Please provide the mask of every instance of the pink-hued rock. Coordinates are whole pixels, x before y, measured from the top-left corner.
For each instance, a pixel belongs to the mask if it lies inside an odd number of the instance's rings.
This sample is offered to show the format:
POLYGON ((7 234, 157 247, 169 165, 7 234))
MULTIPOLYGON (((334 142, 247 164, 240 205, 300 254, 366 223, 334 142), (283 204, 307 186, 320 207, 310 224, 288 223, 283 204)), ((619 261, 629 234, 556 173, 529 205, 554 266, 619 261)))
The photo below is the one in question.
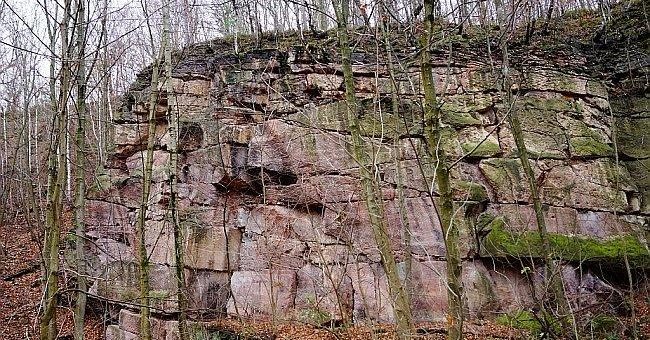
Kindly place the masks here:
POLYGON ((333 266, 319 267, 310 265, 300 268, 297 272, 297 286, 295 302, 295 307, 298 318, 308 322, 322 323, 331 320, 348 320, 352 318, 353 304, 354 303, 352 282, 347 272, 347 268, 342 266, 333 266))
MULTIPOLYGON (((545 160, 533 163, 536 182, 539 188, 541 199, 545 203, 557 206, 563 206, 580 209, 591 209, 609 211, 626 211, 629 206, 625 191, 637 191, 625 167, 615 165, 610 159, 598 159, 574 164, 570 164, 565 161, 545 160), (616 171, 619 175, 618 190, 613 177, 616 171)), ((509 203, 532 202, 525 175, 518 159, 488 159, 481 162, 479 166, 495 194, 497 203, 509 203)))
POLYGON ((238 229, 228 228, 221 228, 217 226, 208 227, 194 226, 189 225, 186 230, 186 236, 187 242, 185 250, 185 265, 192 268, 201 269, 206 269, 216 271, 224 271, 231 270, 237 267, 240 261, 241 233, 238 229))
MULTIPOLYGON (((154 151, 152 161, 152 181, 157 182, 167 181, 169 172, 169 153, 164 151, 154 151)), ((144 169, 143 165, 146 161, 147 153, 146 151, 139 151, 126 159, 126 164, 129 174, 133 178, 139 178, 143 177, 144 169)))
POLYGON ((354 291, 354 306, 353 315, 356 322, 363 322, 364 320, 384 322, 393 322, 394 320, 392 304, 388 289, 386 276, 380 264, 356 263, 351 266, 350 275, 354 291))
POLYGON ((137 334, 130 333, 120 329, 119 326, 115 325, 110 325, 106 327, 105 335, 105 339, 108 340, 136 340, 139 338, 137 334))
POLYGON ((331 172, 354 168, 356 164, 350 154, 346 151, 348 140, 346 136, 333 133, 328 134, 315 130, 299 127, 295 127, 278 120, 271 120, 263 124, 252 139, 249 146, 248 165, 254 167, 263 167, 274 171, 298 173, 315 172, 331 172))
MULTIPOLYGON (((593 211, 579 211, 573 208, 569 208, 549 206, 544 211, 546 226, 548 232, 572 236, 574 235, 599 239, 603 239, 629 233, 635 231, 635 225, 640 225, 634 221, 629 221, 624 217, 617 217, 613 212, 593 211)), ((532 205, 503 204, 499 205, 491 204, 487 211, 496 216, 505 216, 507 220, 506 226, 509 230, 517 232, 530 231, 537 231, 537 224, 533 207, 532 205)))
MULTIPOLYGON (((108 264, 97 282, 97 295, 112 300, 123 301, 127 303, 137 303, 139 295, 139 286, 138 282, 139 272, 135 262, 127 262, 113 261, 108 264)), ((150 264, 149 270, 151 302, 153 307, 162 309, 168 312, 176 310, 177 306, 174 296, 177 290, 175 276, 172 269, 166 265, 162 265, 150 264)))
MULTIPOLYGON (((405 198, 404 205, 405 217, 401 214, 398 200, 384 201, 384 218, 386 222, 393 250, 397 252, 399 260, 403 258, 409 251, 405 248, 404 241, 405 233, 410 236, 411 254, 424 258, 433 257, 445 257, 445 251, 444 242, 436 211, 430 199, 425 197, 405 198)), ((379 262, 379 256, 365 202, 352 202, 344 204, 331 204, 325 212, 325 220, 332 228, 325 233, 333 237, 340 237, 343 241, 352 243, 354 253, 367 255, 374 261, 379 262), (339 226, 332 221, 341 221, 339 226)), ((469 231, 461 218, 455 220, 459 225, 461 239, 469 241, 469 231)), ((461 256, 465 256, 471 250, 471 242, 463 242, 461 248, 461 256)))
MULTIPOLYGON (((543 204, 548 232, 600 241, 619 236, 641 234, 646 223, 643 162, 624 159, 623 166, 615 164, 613 141, 616 121, 611 120, 607 90, 599 80, 552 70, 538 57, 524 73, 513 69, 511 75, 517 96, 512 108, 506 104, 491 67, 485 62, 435 52, 432 71, 445 141, 434 147, 428 146, 422 111, 423 91, 419 66, 409 61, 404 68, 391 73, 385 59, 356 51, 353 62, 359 129, 366 152, 365 159, 355 159, 341 67, 322 46, 307 45, 282 52, 265 50, 258 54, 242 51, 239 63, 231 63, 233 55, 213 49, 204 61, 191 53, 191 60, 179 59, 169 93, 163 80, 159 85, 161 96, 155 110, 156 122, 151 193, 146 202, 145 245, 150 260, 153 306, 174 312, 176 308, 174 233, 170 211, 170 174, 177 174, 177 206, 190 308, 215 313, 267 318, 271 316, 317 323, 339 320, 394 322, 392 302, 364 195, 360 166, 365 166, 376 181, 382 217, 401 278, 406 279, 416 321, 444 320, 447 303, 445 243, 438 216, 439 192, 434 180, 437 164, 432 153, 444 150, 449 162, 455 222, 460 232, 459 248, 463 263, 464 297, 469 317, 485 318, 531 308, 533 291, 524 275, 529 271, 539 283, 538 267, 515 260, 510 263, 496 262, 481 252, 480 240, 487 230, 477 230, 482 215, 501 217, 510 232, 537 231, 530 190, 507 119, 507 113, 517 112, 522 122, 524 139, 543 204), (167 120, 168 108, 179 115, 180 126, 178 168, 169 170, 171 136, 167 120)), ((129 92, 116 120, 114 147, 86 210, 90 270, 97 279, 92 289, 100 296, 132 303, 139 297, 135 221, 142 204, 143 166, 149 127, 146 121, 150 88, 140 82, 129 92)), ((579 276, 575 264, 564 264, 561 272, 574 303, 583 306, 605 300, 598 291, 615 292, 592 272, 579 276)), ((137 315, 123 310, 119 328, 109 327, 106 338, 117 340, 137 337, 137 315)), ((157 338, 178 339, 177 322, 168 321, 157 338)), ((621 146, 628 136, 617 133, 621 146)), ((644 115, 643 107, 634 110, 634 115, 644 115)))
MULTIPOLYGON (((119 328, 125 332, 137 335, 141 334, 140 333, 140 321, 141 317, 139 313, 135 313, 130 311, 126 309, 122 309, 119 314, 119 328)), ((151 331, 152 339, 164 339, 166 335, 166 323, 160 319, 152 318, 150 319, 151 327, 151 331)))
POLYGON ((94 200, 87 200, 85 207, 85 221, 87 225, 87 233, 92 237, 101 237, 105 236, 118 237, 132 232, 132 217, 127 207, 125 206, 104 201, 94 200))
POLYGON ((239 258, 240 258, 239 267, 242 270, 259 270, 271 268, 283 268, 296 269, 302 267, 305 263, 305 255, 306 245, 302 241, 277 235, 249 235, 243 237, 240 249, 239 258))
POLYGON ((306 80, 307 78, 307 85, 312 86, 318 88, 322 90, 336 90, 342 85, 343 81, 343 77, 338 75, 318 74, 308 74, 306 80))
POLYGON ((230 274, 227 272, 218 272, 210 270, 205 270, 185 269, 185 276, 188 290, 187 297, 189 308, 194 309, 199 309, 209 313, 219 313, 225 311, 230 292, 230 274))
POLYGON ((272 270, 248 271, 237 271, 232 274, 231 281, 231 285, 232 295, 228 302, 227 310, 228 314, 240 316, 271 315, 281 318, 292 310, 294 306, 294 302, 296 287, 296 274, 295 270, 279 269, 272 270))

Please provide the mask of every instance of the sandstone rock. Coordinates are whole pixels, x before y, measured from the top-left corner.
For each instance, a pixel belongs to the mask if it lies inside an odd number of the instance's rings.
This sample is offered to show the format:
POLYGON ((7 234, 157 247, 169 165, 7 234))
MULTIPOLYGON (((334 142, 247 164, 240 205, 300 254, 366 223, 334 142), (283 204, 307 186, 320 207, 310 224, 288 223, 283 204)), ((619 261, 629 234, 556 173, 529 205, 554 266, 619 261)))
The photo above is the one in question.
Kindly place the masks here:
POLYGON ((248 166, 264 168, 280 172, 301 173, 315 171, 326 172, 337 171, 341 169, 348 169, 354 167, 355 163, 348 152, 338 152, 347 148, 348 143, 346 137, 342 135, 320 133, 309 129, 294 127, 277 120, 272 120, 265 123, 256 134, 249 145, 248 166))
POLYGON ((353 291, 351 279, 346 273, 346 267, 330 266, 322 268, 310 265, 300 268, 297 272, 297 286, 296 291, 295 306, 298 319, 311 323, 323 323, 332 320, 348 320, 352 317, 353 303, 353 291))
POLYGON ((502 311, 508 313, 520 310, 525 310, 531 307, 533 302, 532 296, 531 287, 526 278, 522 276, 520 268, 504 265, 494 262, 485 265, 490 269, 487 273, 487 276, 492 283, 491 288, 493 297, 487 306, 491 306, 491 309, 495 311, 502 311))
POLYGON ((350 275, 354 291, 354 305, 353 314, 355 322, 362 322, 366 320, 380 322, 394 322, 392 302, 388 290, 387 281, 385 273, 379 264, 357 263, 353 265, 350 275))
MULTIPOLYGON (((130 246, 122 242, 117 241, 112 238, 100 238, 91 243, 90 253, 96 255, 100 263, 99 265, 106 265, 110 262, 115 261, 122 261, 124 262, 135 261, 135 256, 134 249, 130 246)), ((134 235, 129 235, 126 239, 130 242, 134 239, 134 235)), ((112 236, 118 238, 120 237, 112 236)), ((97 269, 101 268, 92 268, 97 269)))
POLYGON ((458 138, 462 152, 461 156, 466 156, 472 158, 486 158, 493 157, 501 153, 501 149, 497 137, 495 128, 489 131, 489 132, 482 128, 466 128, 460 131, 459 130, 458 138))
POLYGON ((284 236, 269 234, 271 235, 247 235, 243 236, 239 257, 240 258, 239 269, 244 270, 259 271, 265 269, 270 269, 285 268, 296 269, 302 267, 305 263, 305 255, 306 245, 301 241, 284 236))
MULTIPOLYGON (((568 150, 568 142, 566 134, 559 123, 559 120, 565 110, 573 110, 572 101, 562 98, 544 98, 539 96, 533 97, 525 97, 512 108, 518 111, 520 121, 526 123, 522 123, 522 127, 526 148, 533 157, 562 159, 567 156, 565 150, 568 150)), ((518 151, 509 127, 504 125, 499 131, 499 139, 504 152, 508 155, 516 156, 518 151)), ((508 112, 505 107, 502 115, 508 112)))
POLYGON ((227 303, 230 293, 230 287, 229 283, 230 277, 229 273, 225 272, 215 272, 211 270, 204 270, 186 269, 185 274, 188 292, 187 297, 188 303, 191 309, 197 309, 209 313, 218 313, 225 312, 227 303))
POLYGON ((647 176, 647 172, 650 167, 650 158, 648 159, 625 162, 623 163, 629 172, 632 182, 638 187, 639 193, 638 197, 639 203, 639 211, 645 214, 650 213, 650 176, 647 176))
MULTIPOLYGON (((119 325, 120 329, 127 333, 130 333, 136 335, 140 335, 140 314, 132 312, 126 309, 121 309, 119 315, 119 325)), ((150 318, 152 339, 164 339, 166 335, 166 325, 164 321, 154 318, 150 318)))
MULTIPOLYGON (((167 181, 169 174, 169 153, 161 150, 153 151, 152 176, 152 181, 159 182, 167 181)), ((142 178, 144 173, 144 165, 147 155, 147 151, 140 151, 127 158, 126 163, 129 174, 132 178, 142 178)))
POLYGON ((227 311, 229 315, 239 316, 272 315, 281 318, 289 312, 294 306, 294 302, 296 287, 296 272, 292 270, 280 269, 275 269, 271 271, 267 270, 255 271, 237 271, 232 274, 231 281, 231 285, 232 295, 228 302, 227 311))
POLYGON ((207 96, 209 93, 211 85, 211 81, 201 80, 190 80, 183 82, 182 94, 183 93, 198 96, 207 96))
MULTIPOLYGON (((235 55, 205 47, 182 57, 175 69, 171 94, 164 89, 156 108, 154 180, 146 214, 146 246, 151 259, 154 305, 169 311, 176 309, 172 226, 169 222, 168 152, 170 137, 165 119, 169 103, 180 115, 178 206, 184 245, 188 296, 191 308, 247 316, 283 316, 316 323, 338 320, 393 322, 392 305, 362 191, 358 163, 352 155, 350 131, 340 66, 335 52, 324 46, 288 48, 286 64, 282 52, 262 50, 235 55)), ((558 240, 579 244, 573 251, 558 248, 554 255, 570 263, 613 261, 608 251, 594 252, 591 245, 624 248, 634 268, 647 268, 647 249, 638 236, 647 230, 649 205, 646 158, 647 99, 612 105, 616 122, 611 122, 607 89, 595 78, 552 70, 545 59, 529 55, 535 67, 527 67, 525 74, 513 69, 513 91, 519 91, 513 108, 523 122, 524 137, 544 205, 548 231, 558 240), (618 141, 625 168, 614 164, 613 123, 618 141)), ((488 254, 502 260, 507 256, 540 257, 533 241, 514 255, 520 238, 534 234, 536 227, 529 190, 506 119, 512 108, 507 107, 490 66, 484 62, 435 54, 433 76, 442 112, 444 142, 440 146, 454 165, 451 172, 456 222, 460 229, 467 314, 476 318, 530 308, 532 294, 519 262, 489 261, 488 254)), ((414 314, 419 321, 443 320, 447 304, 445 250, 435 206, 434 165, 428 155, 422 120, 422 87, 419 66, 410 62, 393 80, 383 59, 357 50, 353 55, 359 126, 381 193, 383 216, 402 277, 407 276, 407 259, 412 261, 409 278, 414 314)), ((93 238, 89 263, 94 276, 105 278, 96 282, 98 295, 133 302, 138 296, 133 222, 140 206, 142 190, 142 162, 148 131, 148 86, 144 75, 128 95, 121 114, 117 115, 116 146, 96 200, 90 202, 87 216, 89 236, 93 238)), ((580 303, 596 303, 599 291, 615 294, 592 272, 579 277, 572 266, 564 266, 562 274, 580 303)), ((130 326, 122 329, 111 327, 106 335, 120 340, 138 331, 130 326)), ((169 321, 161 338, 178 339, 177 323, 169 321)))
MULTIPOLYGON (((571 165, 561 162, 554 161, 538 162, 534 168, 542 201, 551 205, 564 206, 583 209, 589 207, 607 211, 626 211, 629 206, 625 192, 636 192, 637 190, 633 183, 627 170, 621 166, 616 166, 608 159, 599 159, 593 161, 578 163, 571 165), (619 177, 618 182, 613 181, 615 175, 619 177), (620 189, 616 190, 615 183, 619 184, 620 189), (585 174, 589 174, 588 179, 584 178, 585 174)), ((491 159, 482 161, 479 166, 496 195, 497 202, 507 203, 532 202, 525 176, 518 159, 491 159)))
POLYGON ((239 255, 242 235, 240 231, 236 229, 226 228, 225 229, 216 225, 208 227, 190 224, 187 224, 187 243, 185 251, 185 264, 189 267, 199 269, 207 269, 217 271, 225 271, 235 269, 239 263, 239 255))
POLYGON ((347 245, 337 244, 325 245, 313 242, 309 244, 308 255, 307 255, 311 263, 318 265, 345 264, 353 261, 353 251, 347 245))
POLYGON ((336 90, 342 85, 343 81, 343 77, 338 75, 320 74, 308 74, 306 80, 307 78, 307 85, 315 87, 322 90, 336 90))
MULTIPOLYGON (((404 241, 406 226, 400 214, 398 202, 394 201, 384 202, 385 219, 387 223, 389 236, 393 250, 397 253, 397 258, 402 259, 410 254, 423 258, 445 256, 445 249, 441 229, 433 206, 429 198, 423 197, 407 198, 404 203, 406 214, 405 218, 408 223, 410 242, 410 250, 405 248, 404 241)), ((374 262, 379 262, 380 258, 374 237, 365 203, 361 202, 350 202, 352 203, 331 205, 325 213, 325 223, 335 220, 341 221, 341 227, 331 229, 325 232, 329 235, 340 238, 344 242, 350 242, 354 254, 366 256, 374 262)), ((460 233, 463 243, 461 247, 461 256, 465 256, 473 246, 466 224, 460 218, 455 221, 459 224, 460 233)))
POLYGON ((87 233, 94 237, 101 237, 108 235, 118 238, 122 235, 127 234, 132 232, 131 215, 128 208, 122 205, 96 200, 87 200, 85 208, 85 222, 87 226, 87 233))
MULTIPOLYGON (((135 262, 125 262, 115 261, 110 263, 105 267, 105 271, 101 276, 102 280, 98 280, 97 294, 101 297, 104 297, 109 299, 128 302, 136 302, 139 296, 138 271, 135 262)), ((175 277, 169 266, 161 265, 150 265, 149 272, 151 287, 151 294, 150 292, 152 306, 168 311, 173 311, 176 307, 175 299, 172 298, 176 291, 175 277)))
POLYGON ((514 159, 494 158, 496 159, 480 160, 479 167, 495 195, 496 202, 501 203, 505 203, 528 202, 530 195, 525 176, 521 167, 519 159, 514 159))
MULTIPOLYGON (((115 128, 115 155, 121 158, 125 158, 130 156, 134 153, 141 150, 146 149, 146 144, 148 137, 148 123, 141 123, 139 124, 118 124, 115 128)), ((155 130, 156 138, 161 138, 166 132, 166 124, 158 124, 155 130)))
POLYGON ((110 325, 106 327, 105 335, 105 339, 108 340, 137 340, 138 338, 137 334, 130 333, 120 329, 117 325, 110 325))
MULTIPOLYGON (((626 221, 624 217, 620 218, 610 212, 581 211, 571 208, 567 208, 548 206, 544 210, 547 232, 565 235, 576 235, 598 239, 605 239, 618 236, 622 233, 635 233, 635 230, 641 230, 641 223, 637 223, 626 221)), ((509 205, 511 204, 497 205, 492 204, 488 209, 487 212, 496 216, 504 216, 507 221, 506 228, 511 231, 519 232, 528 231, 537 231, 537 224, 534 211, 532 205, 509 205)))
MULTIPOLYGON (((545 69, 534 69, 528 70, 524 77, 525 81, 522 85, 523 88, 537 90, 545 90, 571 93, 581 95, 587 94, 587 79, 583 77, 568 74, 557 71, 545 69)), ((598 89, 594 91, 598 94, 598 89)))
POLYGON ((648 132, 650 128, 650 118, 616 118, 617 136, 620 150, 624 155, 635 158, 646 159, 650 157, 650 147, 648 139, 648 132))

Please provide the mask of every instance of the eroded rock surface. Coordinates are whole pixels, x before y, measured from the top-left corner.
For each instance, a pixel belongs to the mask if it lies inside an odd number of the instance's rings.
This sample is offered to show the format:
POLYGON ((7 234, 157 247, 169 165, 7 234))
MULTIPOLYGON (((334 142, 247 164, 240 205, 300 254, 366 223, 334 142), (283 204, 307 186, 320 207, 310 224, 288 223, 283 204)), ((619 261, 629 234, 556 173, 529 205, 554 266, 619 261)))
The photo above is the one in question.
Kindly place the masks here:
MULTIPOLYGON (((152 195, 147 215, 146 245, 150 254, 154 305, 166 312, 174 311, 173 236, 168 214, 169 138, 165 114, 169 101, 180 118, 180 147, 178 208, 182 227, 190 308, 210 313, 305 320, 320 323, 330 320, 394 321, 386 280, 360 188, 359 165, 351 154, 340 66, 331 40, 319 47, 291 45, 275 49, 254 49, 236 56, 225 43, 213 42, 196 46, 181 53, 172 75, 174 93, 164 93, 157 104, 158 121, 154 132, 147 131, 148 72, 143 72, 133 86, 116 121, 115 149, 101 182, 88 207, 89 236, 93 241, 98 293, 111 299, 133 301, 137 295, 134 225, 139 206, 147 134, 156 133, 152 195)), ((606 86, 588 74, 553 69, 549 66, 515 70, 517 100, 512 109, 519 111, 524 125, 524 135, 543 201, 549 231, 558 245, 553 256, 567 267, 563 274, 576 295, 592 296, 594 287, 609 287, 598 268, 604 263, 620 268, 626 254, 635 269, 648 268, 647 232, 650 209, 648 160, 647 97, 609 114, 610 100, 606 86), (614 126, 618 129, 619 165, 615 157, 614 126), (572 271, 580 264, 584 269, 584 277, 572 271)), ((462 241, 463 277, 469 316, 484 317, 529 308, 532 287, 526 283, 521 266, 540 256, 534 236, 536 229, 530 194, 510 130, 504 122, 508 111, 488 65, 469 55, 450 56, 436 54, 434 77, 445 118, 446 150, 453 162, 453 189, 462 241)), ((359 122, 380 181, 385 217, 402 276, 406 277, 417 321, 444 319, 447 300, 445 285, 445 249, 436 212, 436 189, 432 182, 433 166, 425 155, 421 118, 421 91, 418 65, 408 66, 392 82, 386 58, 359 51, 354 69, 357 94, 364 109, 359 122)), ((108 333, 123 331, 125 339, 138 332, 125 322, 108 333)), ((125 310, 119 319, 133 317, 125 310)))

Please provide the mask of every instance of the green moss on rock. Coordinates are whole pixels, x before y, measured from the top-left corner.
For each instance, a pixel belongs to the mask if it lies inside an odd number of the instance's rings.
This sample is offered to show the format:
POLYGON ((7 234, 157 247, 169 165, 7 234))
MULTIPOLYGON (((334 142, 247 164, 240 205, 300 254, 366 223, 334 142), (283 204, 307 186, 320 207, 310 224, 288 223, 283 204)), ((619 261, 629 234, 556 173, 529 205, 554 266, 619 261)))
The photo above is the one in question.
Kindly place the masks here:
MULTIPOLYGON (((590 238, 549 233, 548 238, 551 252, 553 257, 562 260, 579 262, 586 261, 617 265, 623 265, 625 255, 633 268, 648 268, 650 264, 650 252, 634 235, 625 235, 605 240, 601 240, 590 238)), ((488 228, 489 232, 482 243, 482 249, 485 255, 500 257, 528 257, 543 258, 543 253, 541 240, 538 232, 532 231, 517 233, 506 230, 504 221, 500 216, 490 222, 488 228)))
POLYGON ((494 156, 501 152, 499 144, 486 140, 479 144, 478 142, 467 142, 460 144, 464 154, 472 153, 467 156, 474 157, 481 157, 485 158, 494 156))
POLYGON ((597 157, 612 156, 614 152, 611 146, 607 144, 590 137, 574 137, 576 138, 571 138, 569 144, 571 153, 573 156, 586 157, 597 157))
POLYGON ((474 201, 481 202, 486 201, 489 199, 486 188, 482 185, 474 182, 464 181, 454 181, 452 185, 454 191, 454 196, 460 198, 470 201, 474 201))
POLYGON ((650 158, 650 118, 618 118, 615 123, 617 131, 617 139, 620 152, 630 157, 637 158, 650 158))
POLYGON ((536 336, 542 333, 542 326, 538 320, 533 313, 529 311, 525 311, 521 310, 509 314, 505 314, 500 316, 496 318, 496 322, 499 324, 524 330, 528 331, 532 335, 536 336))
POLYGON ((468 112, 459 112, 449 111, 444 114, 442 119, 443 123, 456 127, 468 126, 473 125, 481 125, 481 121, 473 116, 468 112))

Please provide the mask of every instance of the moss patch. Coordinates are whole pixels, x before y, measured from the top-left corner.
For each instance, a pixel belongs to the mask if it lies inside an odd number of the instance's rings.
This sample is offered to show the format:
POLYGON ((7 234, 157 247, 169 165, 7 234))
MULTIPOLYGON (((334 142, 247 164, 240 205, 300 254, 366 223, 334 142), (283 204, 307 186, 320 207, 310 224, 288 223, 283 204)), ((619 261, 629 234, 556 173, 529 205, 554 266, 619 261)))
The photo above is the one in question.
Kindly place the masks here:
POLYGON ((635 158, 646 158, 650 157, 650 118, 637 119, 631 118, 620 118, 615 120, 615 124, 617 129, 617 138, 619 145, 619 151, 627 156, 635 158))
MULTIPOLYGON (((648 268, 650 264, 650 252, 637 238, 631 235, 625 235, 606 240, 600 240, 575 236, 568 236, 549 232, 548 237, 551 253, 554 258, 577 262, 585 261, 616 265, 623 265, 625 255, 633 268, 648 268)), ((488 223, 490 231, 482 243, 484 253, 489 256, 526 257, 534 257, 539 258, 543 257, 542 244, 538 232, 530 231, 519 233, 510 232, 505 229, 505 222, 500 216, 488 223)))
POLYGON ((481 121, 478 119, 472 116, 472 114, 468 112, 462 112, 446 111, 443 104, 443 110, 445 113, 442 118, 443 123, 456 127, 466 126, 473 125, 481 125, 481 121))
POLYGON ((584 157, 609 156, 613 155, 613 149, 608 145, 592 138, 588 137, 576 137, 570 139, 570 146, 571 154, 575 156, 584 157))
POLYGON ((489 197, 488 196, 486 188, 482 185, 474 182, 464 181, 453 181, 452 188, 454 191, 454 196, 467 200, 472 201, 476 201, 480 202, 487 201, 489 197))
POLYGON ((533 335, 537 335, 542 333, 542 326, 532 313, 528 311, 518 311, 513 313, 509 314, 502 315, 496 318, 496 322, 503 325, 529 331, 533 335))
POLYGON ((461 143, 461 146, 464 154, 471 152, 470 157, 491 157, 497 155, 501 151, 499 144, 487 140, 482 143, 472 142, 461 143))

